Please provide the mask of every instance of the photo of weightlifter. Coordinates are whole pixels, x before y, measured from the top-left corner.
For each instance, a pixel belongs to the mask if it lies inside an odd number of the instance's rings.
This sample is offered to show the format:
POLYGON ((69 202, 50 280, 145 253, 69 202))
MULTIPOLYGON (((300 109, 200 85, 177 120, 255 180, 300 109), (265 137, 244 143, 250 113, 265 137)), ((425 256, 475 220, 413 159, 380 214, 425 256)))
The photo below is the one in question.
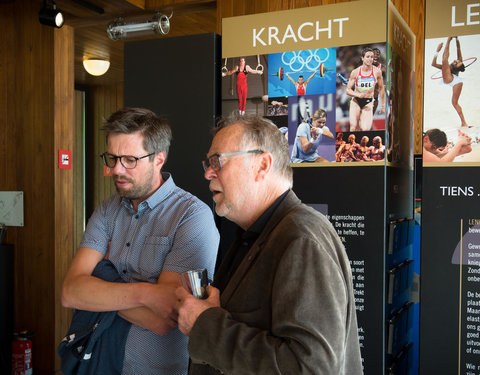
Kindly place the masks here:
POLYGON ((304 50, 270 54, 268 56, 269 69, 268 80, 268 97, 295 96, 330 93, 335 91, 335 65, 336 55, 335 48, 322 48, 320 49, 304 50))

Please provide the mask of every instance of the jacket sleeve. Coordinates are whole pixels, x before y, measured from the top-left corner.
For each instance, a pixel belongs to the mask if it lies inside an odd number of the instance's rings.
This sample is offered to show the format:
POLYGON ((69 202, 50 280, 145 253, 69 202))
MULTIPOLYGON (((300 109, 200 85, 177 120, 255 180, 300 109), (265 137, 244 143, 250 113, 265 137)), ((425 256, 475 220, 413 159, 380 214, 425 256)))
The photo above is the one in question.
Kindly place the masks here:
MULTIPOLYGON (((350 279, 345 277, 338 254, 345 254, 342 246, 332 237, 328 235, 323 236, 323 241, 308 236, 295 239, 288 244, 277 265, 270 295, 265 297, 266 304, 270 304, 270 316, 262 319, 269 321, 268 327, 260 327, 255 323, 257 311, 250 311, 237 313, 224 308, 213 308, 206 311, 199 317, 191 332, 189 346, 189 351, 193 362, 207 363, 225 373, 232 374, 343 374, 346 334, 350 298, 347 283, 350 279)), ((255 289, 263 287, 252 283, 255 289)), ((263 315, 266 309, 260 306, 263 315)))

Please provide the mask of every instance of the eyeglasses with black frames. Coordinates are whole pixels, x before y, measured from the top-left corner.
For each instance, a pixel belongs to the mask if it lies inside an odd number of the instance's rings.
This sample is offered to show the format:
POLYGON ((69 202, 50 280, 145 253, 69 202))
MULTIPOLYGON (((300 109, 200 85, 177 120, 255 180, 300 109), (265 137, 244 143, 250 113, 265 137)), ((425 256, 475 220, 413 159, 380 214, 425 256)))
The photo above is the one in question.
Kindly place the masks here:
POLYGON ((244 151, 225 153, 218 154, 214 154, 202 161, 202 165, 205 172, 207 171, 208 167, 210 167, 216 172, 217 172, 222 168, 222 164, 220 158, 223 157, 240 155, 245 154, 261 154, 265 151, 259 150, 251 150, 247 151, 244 151))
POLYGON ((144 156, 138 157, 133 156, 129 155, 122 155, 118 156, 106 152, 100 155, 101 159, 102 158, 104 165, 110 168, 114 168, 116 164, 118 159, 119 159, 122 166, 126 169, 134 169, 137 165, 138 160, 146 158, 155 154, 154 152, 144 156))

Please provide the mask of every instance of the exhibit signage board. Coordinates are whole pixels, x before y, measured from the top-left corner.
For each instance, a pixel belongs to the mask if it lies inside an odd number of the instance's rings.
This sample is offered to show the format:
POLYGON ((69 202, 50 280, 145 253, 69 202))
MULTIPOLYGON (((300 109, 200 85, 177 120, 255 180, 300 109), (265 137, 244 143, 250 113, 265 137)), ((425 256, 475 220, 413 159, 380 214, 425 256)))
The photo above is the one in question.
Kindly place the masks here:
POLYGON ((480 374, 480 150, 479 144, 480 136, 480 62, 476 61, 480 54, 480 3, 472 1, 452 1, 426 0, 425 31, 423 174, 422 220, 420 349, 422 354, 420 361, 420 373, 480 374))
POLYGON ((383 0, 358 1, 222 19, 222 114, 240 113, 261 115, 272 120, 288 139, 294 176, 293 189, 302 201, 325 214, 332 223, 344 244, 351 262, 356 300, 360 342, 365 374, 384 374, 388 364, 402 348, 393 345, 388 356, 387 344, 389 338, 385 304, 388 286, 385 275, 389 222, 412 215, 413 118, 414 56, 414 36, 391 3, 383 0), (309 150, 304 147, 305 140, 313 144, 309 150))

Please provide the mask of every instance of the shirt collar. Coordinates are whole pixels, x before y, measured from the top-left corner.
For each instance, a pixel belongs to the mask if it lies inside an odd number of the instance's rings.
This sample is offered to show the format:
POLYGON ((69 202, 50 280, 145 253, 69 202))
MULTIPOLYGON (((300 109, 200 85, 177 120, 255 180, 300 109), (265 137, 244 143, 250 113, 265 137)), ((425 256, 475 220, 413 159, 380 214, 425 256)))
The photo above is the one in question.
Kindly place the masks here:
POLYGON ((287 194, 289 190, 287 190, 281 195, 280 195, 268 209, 264 211, 262 215, 243 233, 242 237, 245 239, 256 238, 263 230, 268 221, 277 207, 287 194))

